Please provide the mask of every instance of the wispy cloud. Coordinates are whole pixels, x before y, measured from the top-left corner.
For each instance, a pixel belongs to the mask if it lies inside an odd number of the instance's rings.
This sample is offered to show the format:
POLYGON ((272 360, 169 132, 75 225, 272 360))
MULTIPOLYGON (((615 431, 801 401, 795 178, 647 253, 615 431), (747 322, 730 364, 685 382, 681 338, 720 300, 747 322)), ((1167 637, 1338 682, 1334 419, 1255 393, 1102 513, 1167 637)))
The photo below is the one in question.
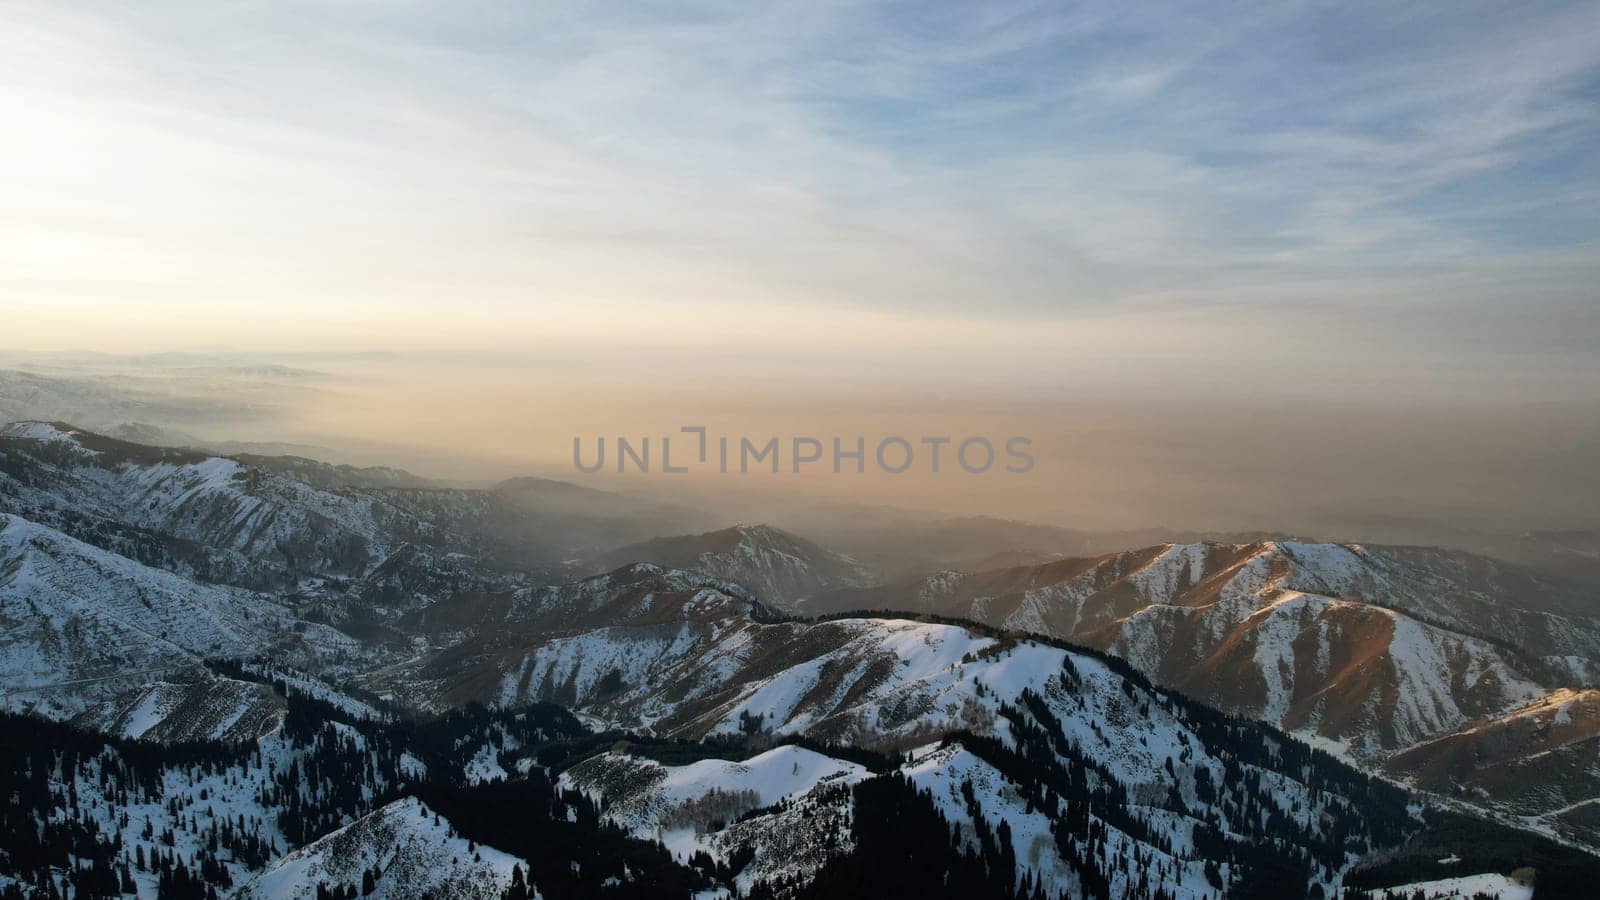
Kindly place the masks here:
POLYGON ((245 335, 266 304, 301 324, 379 314, 421 322, 442 300, 467 321, 589 304, 613 317, 641 316, 715 330, 709 309, 745 305, 1043 323, 1165 308, 1337 320, 1357 310, 1415 328, 1415 309, 1451 311, 1414 337, 1469 345, 1505 302, 1535 298, 1547 311, 1526 341, 1599 334, 1581 299, 1595 270, 1600 218, 1583 202, 1599 185, 1600 10, 1592 4, 1454 4, 1433 8, 1304 4, 738 4, 620 8, 573 3, 154 3, 73 10, 42 2, 0 9, 0 106, 13 137, 0 145, 0 292, 34 308, 160 301, 171 315, 207 313, 245 335))

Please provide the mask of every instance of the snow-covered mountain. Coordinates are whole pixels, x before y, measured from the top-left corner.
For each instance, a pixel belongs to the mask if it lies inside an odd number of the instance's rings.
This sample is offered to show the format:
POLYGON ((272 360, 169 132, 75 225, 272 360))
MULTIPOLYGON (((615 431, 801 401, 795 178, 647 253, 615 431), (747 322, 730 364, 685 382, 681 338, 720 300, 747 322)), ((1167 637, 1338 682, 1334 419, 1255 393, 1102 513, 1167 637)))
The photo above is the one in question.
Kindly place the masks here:
MULTIPOLYGON (((1394 797, 1360 777, 1339 789, 1318 780, 1337 766, 1256 726, 1224 719, 1151 687, 1121 662, 960 625, 874 617, 805 622, 765 619, 759 606, 670 570, 637 567, 606 577, 629 598, 617 604, 582 603, 555 619, 553 606, 608 593, 599 583, 565 597, 546 593, 523 629, 499 623, 434 658, 384 670, 372 687, 434 709, 476 701, 511 710, 540 699, 560 702, 602 727, 681 741, 805 738, 911 757, 874 772, 906 780, 934 799, 935 807, 975 849, 1004 827, 1008 842, 1027 839, 1019 881, 1073 894, 1104 880, 1113 893, 1136 892, 1135 876, 1116 867, 1125 854, 1157 859, 1139 876, 1148 888, 1197 897, 1241 878, 1198 849, 1223 833, 1250 834, 1270 821, 1275 832, 1318 843, 1325 817, 1394 797), (1128 820, 1105 812, 1106 837, 1061 833, 1068 808, 1039 793, 1048 783, 1060 790, 1107 791, 1142 810, 1128 820), (1044 769, 1028 777, 1013 767, 1023 758, 1044 769), (1231 789, 1242 794, 1224 804, 1217 795, 1231 789), (640 579, 663 589, 640 591, 640 579)), ((705 760, 674 768, 621 749, 569 770, 564 782, 604 799, 608 818, 638 836, 663 840, 685 863, 705 853, 715 865, 738 868, 738 888, 811 876, 859 850, 852 833, 854 791, 868 769, 849 759, 797 748, 777 750, 735 763, 705 760)), ((1348 863, 1342 850, 1332 853, 1287 850, 1297 877, 1335 887, 1348 863)))
POLYGON ((866 587, 877 582, 871 571, 856 561, 777 528, 763 525, 742 525, 702 534, 659 538, 618 549, 604 556, 602 564, 609 568, 636 562, 646 562, 679 569, 694 569, 746 586, 768 605, 789 612, 805 612, 809 598, 834 589, 866 587))
POLYGON ((923 610, 982 621, 1006 628, 1057 636, 1123 657, 1153 679, 1212 705, 1283 727, 1336 752, 1433 790, 1536 821, 1540 826, 1592 843, 1600 832, 1600 779, 1592 761, 1600 744, 1583 729, 1538 727, 1558 709, 1582 710, 1600 671, 1600 618, 1591 589, 1533 575, 1480 557, 1438 550, 1268 541, 1245 544, 1164 545, 1105 556, 975 573, 948 572, 893 586, 827 595, 818 606, 923 610))
POLYGON ((447 897, 465 900, 499 900, 514 882, 526 883, 528 863, 491 847, 477 845, 456 833, 451 824, 414 797, 388 804, 278 860, 234 895, 239 900, 317 900, 320 891, 353 889, 397 900, 447 897))
MULTIPOLYGON (((271 593, 203 582, 129 559, 17 516, 0 513, 0 709, 23 711, 112 733, 157 740, 247 739, 268 730, 282 714, 282 701, 269 691, 218 672, 218 662, 270 658, 303 671, 339 677, 377 665, 391 653, 368 646, 340 630, 299 617, 295 605, 271 593)), ((338 691, 303 675, 300 689, 337 696, 338 691)))
MULTIPOLYGON (((911 755, 901 763, 884 762, 876 775, 910 780, 974 850, 1002 829, 1019 862, 1018 881, 1073 895, 1105 880, 1114 896, 1137 891, 1135 882, 1179 896, 1201 897, 1240 877, 1242 870, 1218 870, 1202 847, 1265 827, 1300 850, 1283 850, 1297 877, 1335 887, 1347 866, 1346 848, 1309 850, 1351 809, 1404 800, 1367 780, 1322 782, 1341 767, 1257 726, 1227 720, 1150 687, 1120 663, 1029 640, 990 635, 957 625, 878 619, 762 623, 707 590, 673 622, 632 623, 542 639, 515 652, 478 657, 499 676, 472 675, 459 682, 434 682, 440 670, 425 668, 398 693, 475 688, 479 698, 511 709, 540 696, 556 697, 606 727, 683 740, 801 737, 911 755), (1126 855, 1151 858, 1138 876, 1116 868, 1126 855), (1069 800, 1066 796, 1081 790, 1090 817, 1074 821, 1069 800), (1124 812, 1101 811, 1092 797, 1097 793, 1124 812), (715 600, 717 615, 698 615, 715 600)), ((661 839, 685 862, 701 853, 738 871, 737 886, 812 877, 833 859, 860 852, 849 823, 863 814, 850 787, 868 777, 866 766, 805 748, 779 748, 736 763, 712 760, 665 766, 619 749, 570 769, 564 782, 606 800, 607 817, 638 836, 661 839)))
POLYGON ((404 610, 461 591, 565 575, 562 561, 638 539, 650 521, 695 522, 695 513, 548 480, 519 479, 485 490, 433 487, 401 470, 333 465, 302 458, 249 455, 226 457, 190 450, 135 444, 57 423, 17 422, 0 428, 0 510, 15 513, 121 554, 202 579, 261 589, 369 594, 371 602, 404 610), (617 539, 596 547, 613 530, 617 539))
POLYGON ((971 574, 950 572, 890 587, 831 595, 817 602, 836 608, 908 609, 958 616, 1098 647, 1129 660, 1152 677, 1209 703, 1330 741, 1368 760, 1528 702, 1557 686, 1592 683, 1600 660, 1600 621, 1585 591, 1555 582, 1543 582, 1478 558, 1441 551, 1262 541, 1243 545, 1165 545, 1099 557, 971 574))
POLYGON ((532 564, 549 555, 544 549, 522 543, 504 508, 488 492, 375 486, 390 477, 293 458, 232 458, 132 444, 52 423, 15 423, 0 430, 0 507, 129 557, 210 581, 271 590, 332 590, 353 579, 371 591, 373 602, 407 605, 481 578, 498 563, 532 564))
POLYGON ((396 620, 395 628, 410 635, 425 637, 430 646, 444 649, 440 656, 468 655, 489 645, 556 634, 568 635, 619 624, 648 625, 720 614, 723 605, 770 619, 776 615, 749 596, 745 587, 698 572, 669 569, 646 563, 639 563, 573 582, 489 593, 462 593, 396 620))
POLYGON ((290 610, 271 598, 238 588, 201 584, 108 552, 19 517, 0 513, 0 684, 7 708, 32 710, 59 718, 83 714, 163 679, 178 676, 189 682, 208 681, 201 664, 206 658, 250 656, 270 651, 292 637, 290 610))
MULTIPOLYGON (((1566 641, 1556 649, 1581 649, 1586 637, 1575 596, 1551 593, 1544 603, 1563 612, 1535 609, 1498 586, 1515 581, 1465 578, 1483 561, 1443 553, 1415 569, 1421 551, 1375 551, 1336 545, 1171 546, 1110 558, 967 576, 954 574, 921 582, 914 606, 995 621, 1007 628, 1057 632, 1130 660, 1152 677, 1211 704, 1298 731, 1324 746, 1375 767, 1391 754, 1547 698, 1588 657, 1558 653, 1552 663, 1499 641, 1465 632, 1474 614, 1503 623, 1521 622, 1530 640, 1566 641), (1451 591, 1465 599, 1451 608, 1436 592, 1451 591), (1430 620, 1402 611, 1406 606, 1440 615, 1430 620)), ((864 618, 806 623, 772 621, 725 585, 696 581, 691 574, 636 566, 578 586, 542 589, 536 603, 524 597, 490 629, 407 669, 388 670, 373 687, 438 708, 473 701, 511 706, 534 699, 559 702, 614 726, 692 740, 751 728, 817 736, 858 745, 905 749, 922 736, 970 726, 968 715, 983 707, 971 688, 928 681, 921 660, 897 654, 898 646, 943 647, 941 667, 972 653, 960 626, 864 618), (884 710, 917 710, 903 722, 886 716, 884 710)), ((1543 824, 1590 841, 1573 820, 1588 814, 1567 807, 1594 794, 1592 781, 1579 776, 1577 786, 1544 804, 1499 802, 1492 794, 1468 798, 1523 815, 1565 816, 1543 824)), ((1524 741, 1528 756, 1550 749, 1524 741)), ((881 599, 888 589, 851 594, 881 599)))
POLYGON ((1597 656, 1585 596, 1471 559, 1428 551, 1277 543, 1175 546, 876 587, 854 562, 769 528, 740 528, 638 546, 608 572, 572 581, 535 560, 552 523, 539 498, 566 496, 588 511, 595 499, 536 481, 489 491, 435 490, 393 475, 289 459, 226 457, 134 445, 56 425, 23 422, 0 431, 0 682, 8 808, 0 817, 0 892, 190 896, 434 895, 583 897, 1098 896, 1288 895, 1471 875, 1441 862, 1456 855, 1538 867, 1546 886, 1600 877, 1600 864, 1575 850, 1453 812, 1282 735, 1275 724, 1421 785, 1587 841, 1596 728, 1594 691, 1577 689, 1597 656), (990 622, 858 613, 799 621, 768 603, 801 610, 900 607, 990 622))

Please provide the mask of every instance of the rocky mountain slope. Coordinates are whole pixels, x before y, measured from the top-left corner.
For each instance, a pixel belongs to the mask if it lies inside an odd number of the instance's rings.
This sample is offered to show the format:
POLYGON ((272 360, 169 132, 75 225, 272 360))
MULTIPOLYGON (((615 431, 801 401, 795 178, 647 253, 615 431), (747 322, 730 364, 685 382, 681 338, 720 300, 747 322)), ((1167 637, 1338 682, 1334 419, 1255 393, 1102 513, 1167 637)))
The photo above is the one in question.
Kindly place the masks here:
MULTIPOLYGON (((1463 554, 1434 550, 1277 542, 1165 545, 1110 555, 974 573, 948 572, 891 586, 832 594, 814 601, 818 607, 924 610, 1057 637, 1106 650, 1133 663, 1152 678, 1220 708, 1276 724, 1370 765, 1458 730, 1475 730, 1528 704, 1547 704, 1568 688, 1594 685, 1600 665, 1600 620, 1591 591, 1463 554)), ((1510 805, 1522 814, 1560 815, 1572 801, 1563 794, 1559 803, 1510 805)), ((1519 780, 1530 791, 1541 779, 1530 771, 1519 780)))
POLYGON ((1441 551, 1266 542, 1240 545, 1166 545, 1111 555, 972 574, 949 572, 889 587, 829 595, 816 603, 837 608, 920 610, 963 617, 1085 643, 1128 659, 1160 681, 1228 709, 1339 742, 1358 755, 1374 755, 1415 743, 1486 714, 1503 712, 1541 695, 1549 685, 1593 683, 1600 658, 1600 622, 1587 591, 1496 567, 1488 561, 1441 551))
POLYGON ((1600 847, 1600 720, 1600 691, 1560 689, 1503 715, 1482 719, 1391 756, 1383 763, 1383 771, 1433 791, 1493 806, 1551 827, 1569 837, 1600 847))

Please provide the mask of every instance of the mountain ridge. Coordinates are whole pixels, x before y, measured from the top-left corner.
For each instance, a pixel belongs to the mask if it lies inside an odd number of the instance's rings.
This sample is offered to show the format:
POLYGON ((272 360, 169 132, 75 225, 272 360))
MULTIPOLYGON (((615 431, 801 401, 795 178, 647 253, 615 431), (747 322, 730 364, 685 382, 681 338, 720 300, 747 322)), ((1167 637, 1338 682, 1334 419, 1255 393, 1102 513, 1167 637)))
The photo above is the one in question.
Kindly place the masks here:
POLYGON ((818 593, 843 587, 862 587, 876 582, 875 576, 854 559, 824 548, 815 543, 772 526, 743 524, 700 534, 663 537, 613 550, 599 559, 600 564, 608 567, 635 561, 649 562, 680 569, 695 569, 745 585, 770 605, 791 613, 804 612, 808 600, 818 593))

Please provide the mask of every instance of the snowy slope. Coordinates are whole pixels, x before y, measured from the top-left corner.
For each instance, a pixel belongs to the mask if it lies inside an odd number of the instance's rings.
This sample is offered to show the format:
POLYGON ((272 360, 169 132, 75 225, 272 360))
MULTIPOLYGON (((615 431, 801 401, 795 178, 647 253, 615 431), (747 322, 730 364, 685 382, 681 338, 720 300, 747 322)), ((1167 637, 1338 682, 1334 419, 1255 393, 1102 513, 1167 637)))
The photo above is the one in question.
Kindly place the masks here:
MULTIPOLYGON (((195 861, 208 845, 211 829, 234 826, 237 839, 255 843, 266 858, 286 841, 277 823, 277 811, 261 802, 263 789, 271 785, 274 771, 281 771, 304 757, 304 749, 276 734, 265 737, 248 753, 241 752, 213 766, 169 765, 140 783, 127 780, 127 760, 108 744, 79 762, 75 770, 50 772, 50 784, 75 799, 73 805, 35 811, 53 823, 90 823, 112 838, 119 854, 153 860, 161 853, 172 853, 187 861, 195 861), (117 827, 125 816, 131 827, 117 827), (174 802, 181 813, 172 813, 174 802)), ((252 869, 237 851, 240 846, 228 840, 222 862, 230 880, 237 883, 249 878, 252 869)), ((140 897, 157 897, 156 874, 146 868, 134 871, 140 897)))
POLYGON ((669 766, 621 753, 607 753, 591 758, 562 774, 561 785, 609 800, 606 818, 643 838, 662 841, 682 861, 699 849, 721 858, 726 852, 716 844, 713 823, 729 823, 745 813, 830 787, 853 784, 868 774, 863 767, 795 746, 781 746, 739 762, 711 758, 681 766, 669 766))
MULTIPOLYGON (((963 840, 975 848, 975 817, 981 817, 986 828, 997 832, 1004 823, 1022 871, 1050 889, 1075 897, 1085 890, 1071 863, 1062 857, 1052 833, 1052 812, 1030 803, 1017 784, 980 757, 958 744, 935 748, 917 755, 902 770, 919 789, 928 791, 943 814, 962 831, 963 840), (976 805, 966 802, 966 790, 971 790, 976 805)), ((1150 812, 1159 833, 1172 841, 1170 852, 1108 825, 1106 842, 1101 849, 1102 859, 1108 863, 1122 853, 1145 856, 1141 871, 1170 896, 1192 900, 1214 896, 1218 889, 1205 879, 1205 858, 1195 854, 1191 838, 1193 824, 1178 816, 1160 816, 1150 812)), ((1116 871, 1111 879, 1112 896, 1134 895, 1134 879, 1130 872, 1116 871)))
POLYGON ((253 655, 269 649, 283 638, 292 621, 284 606, 261 595, 233 588, 198 584, 170 573, 142 565, 15 516, 0 514, 0 681, 8 708, 29 708, 60 717, 84 712, 93 701, 154 680, 160 675, 193 670, 203 658, 253 655))
POLYGON ((1446 898, 1470 898, 1485 897, 1497 900, 1529 900, 1533 895, 1533 886, 1517 882, 1507 876, 1494 873, 1487 873, 1425 882, 1415 882, 1367 892, 1365 896, 1378 900, 1394 897, 1400 900, 1412 900, 1420 894, 1426 900, 1442 900, 1446 898))
POLYGON ((361 660, 366 652, 336 630, 298 620, 284 603, 268 594, 199 582, 130 560, 19 517, 0 513, 0 708, 71 720, 87 728, 163 741, 206 739, 247 740, 271 728, 282 712, 282 699, 265 685, 218 676, 206 661, 273 657, 280 664, 275 676, 289 686, 354 709, 357 714, 377 715, 329 685, 292 672, 286 666, 339 667, 361 660))
POLYGON ((319 883, 330 888, 353 887, 361 891, 367 872, 377 872, 372 884, 375 895, 390 899, 441 897, 497 900, 512 883, 513 868, 519 866, 526 879, 528 864, 489 846, 469 846, 469 841, 455 834, 450 824, 413 797, 392 803, 280 859, 235 895, 242 900, 287 900, 316 897, 319 883))
POLYGON ((128 737, 169 742, 204 740, 246 741, 267 734, 280 724, 285 708, 283 700, 267 685, 228 678, 208 678, 187 683, 156 681, 119 708, 78 717, 74 724, 128 737))

